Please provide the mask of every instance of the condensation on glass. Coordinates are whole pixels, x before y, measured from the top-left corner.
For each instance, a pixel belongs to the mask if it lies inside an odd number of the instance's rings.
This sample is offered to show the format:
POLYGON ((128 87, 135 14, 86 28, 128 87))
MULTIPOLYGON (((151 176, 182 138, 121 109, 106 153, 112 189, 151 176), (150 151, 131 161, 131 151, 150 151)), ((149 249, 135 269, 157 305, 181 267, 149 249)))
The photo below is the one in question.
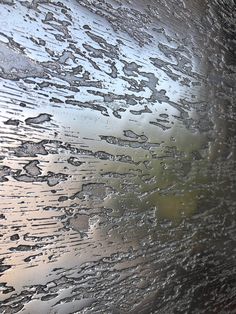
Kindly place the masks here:
POLYGON ((87 0, 33 1, 0 0, 0 133, 0 313, 5 314, 70 314, 74 313, 95 314, 105 313, 124 314, 236 313, 235 210, 235 76, 235 1, 231 0, 145 0, 87 0))

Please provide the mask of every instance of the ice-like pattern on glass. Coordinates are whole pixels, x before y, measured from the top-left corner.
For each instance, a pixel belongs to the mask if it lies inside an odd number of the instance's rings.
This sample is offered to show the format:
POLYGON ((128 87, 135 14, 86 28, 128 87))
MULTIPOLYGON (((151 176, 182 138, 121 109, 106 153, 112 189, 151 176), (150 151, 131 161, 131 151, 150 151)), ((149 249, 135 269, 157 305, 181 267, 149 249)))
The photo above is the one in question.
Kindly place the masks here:
POLYGON ((235 1, 231 0, 77 0, 31 0, 0 0, 0 212, 0 313, 5 314, 84 314, 125 314, 236 313, 235 206, 236 202, 235 133, 236 112, 235 103, 235 1))

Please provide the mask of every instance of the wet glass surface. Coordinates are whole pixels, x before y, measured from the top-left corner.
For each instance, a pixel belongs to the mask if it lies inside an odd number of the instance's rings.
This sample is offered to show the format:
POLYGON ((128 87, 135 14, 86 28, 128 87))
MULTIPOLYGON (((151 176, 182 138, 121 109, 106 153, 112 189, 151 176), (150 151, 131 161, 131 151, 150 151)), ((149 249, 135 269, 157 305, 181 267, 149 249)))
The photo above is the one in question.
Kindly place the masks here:
POLYGON ((134 0, 28 1, 0 0, 0 212, 0 313, 7 314, 19 313, 23 314, 120 313, 164 314, 197 313, 236 313, 235 208, 236 201, 235 184, 235 1, 182 0, 150 1, 134 0))

